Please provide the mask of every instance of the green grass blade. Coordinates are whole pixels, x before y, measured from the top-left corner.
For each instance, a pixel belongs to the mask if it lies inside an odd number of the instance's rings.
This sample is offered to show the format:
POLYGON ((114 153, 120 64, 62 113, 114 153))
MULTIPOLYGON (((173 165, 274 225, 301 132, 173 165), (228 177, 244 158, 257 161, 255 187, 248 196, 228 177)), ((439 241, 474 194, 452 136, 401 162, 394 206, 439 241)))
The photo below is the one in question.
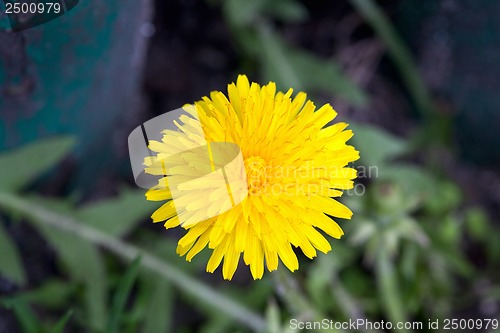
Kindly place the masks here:
POLYGON ((64 329, 67 323, 71 317, 73 313, 72 309, 71 311, 70 309, 56 324, 51 332, 52 333, 63 333, 64 331, 64 329))
POLYGON ((13 310, 15 316, 22 328, 25 333, 40 333, 40 324, 37 317, 27 303, 17 298, 13 298, 2 302, 5 307, 13 310))
POLYGON ((125 316, 125 309, 127 301, 133 286, 137 277, 139 267, 140 263, 140 256, 138 256, 132 263, 125 274, 120 280, 116 291, 113 297, 112 305, 110 310, 110 314, 107 327, 106 333, 115 333, 119 332, 119 328, 122 320, 125 316))

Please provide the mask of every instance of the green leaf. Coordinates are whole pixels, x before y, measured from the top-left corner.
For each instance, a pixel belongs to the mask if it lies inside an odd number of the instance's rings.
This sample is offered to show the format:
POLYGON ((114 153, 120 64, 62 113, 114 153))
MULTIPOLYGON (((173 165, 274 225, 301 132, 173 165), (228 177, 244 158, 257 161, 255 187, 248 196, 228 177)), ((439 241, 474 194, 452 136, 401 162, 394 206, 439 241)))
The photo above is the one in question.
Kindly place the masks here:
POLYGON ((4 227, 1 218, 0 220, 0 275, 2 275, 16 283, 22 285, 26 284, 26 276, 20 255, 14 242, 12 241, 4 227))
POLYGON ((278 333, 282 331, 281 326, 281 318, 279 308, 275 301, 271 300, 268 305, 266 312, 267 326, 268 324, 267 331, 269 333, 278 333))
POLYGON ((276 82, 281 89, 292 87, 296 90, 320 91, 334 94, 347 100, 356 105, 364 105, 367 101, 367 97, 363 91, 347 77, 343 74, 338 65, 332 60, 322 59, 308 52, 288 46, 282 40, 278 35, 265 25, 259 25, 259 30, 260 52, 257 53, 264 68, 264 73, 267 79, 276 82))
POLYGON ((230 329, 234 324, 227 316, 213 315, 209 317, 209 318, 203 325, 199 331, 199 333, 215 333, 226 332, 230 331, 230 329))
POLYGON ((380 174, 380 179, 393 181, 401 187, 402 191, 400 196, 401 206, 403 209, 407 210, 415 208, 416 204, 432 196, 432 195, 435 190, 437 180, 426 170, 420 167, 404 164, 393 163, 389 166, 384 167, 380 174), (414 201, 415 197, 418 201, 414 201))
POLYGON ((431 189, 430 193, 431 195, 426 202, 425 208, 433 215, 438 216, 441 214, 445 214, 456 209, 462 200, 462 192, 459 186, 453 182, 447 181, 434 181, 433 184, 428 185, 431 189))
POLYGON ((73 312, 74 311, 70 310, 65 314, 65 316, 60 319, 56 324, 51 332, 52 333, 63 333, 64 329, 64 328, 71 317, 73 312))
MULTIPOLYGON (((144 323, 143 333, 154 333, 171 331, 172 325, 172 316, 174 308, 174 289, 170 283, 160 279, 155 279, 154 286, 152 289, 152 295, 148 310, 145 316, 144 323)), ((149 274, 149 278, 147 283, 152 283, 153 279, 149 274)))
POLYGON ((17 298, 13 298, 6 301, 2 302, 5 307, 10 308, 14 311, 14 314, 23 329, 23 332, 28 333, 39 333, 40 324, 37 318, 28 304, 21 300, 17 298))
POLYGON ((123 190, 117 197, 97 202, 93 204, 87 205, 79 209, 76 214, 77 218, 85 222, 89 225, 97 229, 117 237, 122 237, 133 229, 144 217, 148 216, 157 208, 157 204, 147 201, 143 190, 123 190))
POLYGON ((327 92, 332 94, 336 97, 343 97, 354 105, 361 106, 366 105, 368 98, 365 93, 346 76, 342 72, 340 66, 333 60, 322 59, 309 52, 297 49, 289 51, 288 58, 297 71, 299 77, 307 90, 327 92))
POLYGON ((331 308, 332 303, 330 297, 325 297, 325 293, 327 293, 329 284, 336 273, 337 268, 334 260, 331 260, 332 256, 319 256, 312 264, 308 272, 308 277, 305 281, 308 294, 312 301, 321 309, 331 308))
MULTIPOLYGON (((308 12, 305 6, 301 3, 297 1, 293 0, 275 0, 271 1, 265 1, 263 9, 264 13, 268 13, 272 17, 279 20, 287 22, 297 22, 305 20, 308 16, 308 12)), ((249 3, 254 1, 248 1, 242 0, 249 3)))
MULTIPOLYGON (((398 281, 394 267, 387 254, 382 251, 378 252, 376 264, 376 270, 378 287, 380 294, 380 299, 386 310, 389 319, 394 322, 405 322, 406 320, 405 307, 402 301, 400 291, 401 290, 398 286, 398 281)), ((397 330, 404 333, 407 330, 397 330)))
POLYGON ((120 280, 116 291, 113 298, 110 314, 107 326, 106 333, 115 333, 119 332, 119 326, 125 315, 125 310, 126 302, 132 289, 132 288, 137 276, 140 263, 140 257, 137 257, 132 263, 125 274, 120 280))
POLYGON ((193 258, 192 262, 188 262, 183 258, 181 258, 176 252, 177 246, 177 242, 174 238, 161 237, 157 237, 157 233, 147 230, 141 230, 134 239, 141 248, 156 255, 157 256, 162 258, 169 262, 173 263, 176 267, 178 269, 189 274, 194 274, 201 269, 204 269, 209 258, 210 254, 206 253, 209 251, 203 251, 193 258))
POLYGON ((367 125, 351 124, 350 127, 353 131, 354 135, 350 142, 360 151, 361 161, 363 165, 380 167, 391 159, 401 156, 408 151, 407 143, 403 140, 395 136, 375 127, 367 125))
POLYGON ((486 240, 490 231, 489 220, 487 215, 484 210, 478 207, 472 207, 467 210, 465 214, 465 219, 467 230, 473 239, 477 241, 482 241, 486 240))
POLYGON ((458 245, 462 235, 461 229, 461 225, 454 215, 451 214, 446 216, 440 221, 439 228, 436 228, 442 241, 446 243, 449 248, 453 245, 456 246, 458 245))
POLYGON ((401 252, 401 270, 406 279, 414 281, 417 280, 416 269, 417 271, 417 262, 419 253, 419 249, 415 243, 407 242, 403 244, 401 252))
POLYGON ((252 24, 259 16, 262 10, 266 0, 256 0, 252 1, 240 0, 225 0, 223 4, 226 17, 230 20, 231 23, 237 26, 243 26, 252 24))
POLYGON ((63 231, 35 223, 33 224, 56 250, 60 259, 67 269, 73 280, 83 283, 85 289, 84 298, 85 298, 86 310, 91 326, 97 329, 102 329, 105 325, 107 315, 106 298, 107 295, 106 272, 100 251, 94 246, 76 236, 63 231))
POLYGON ((286 50, 282 40, 269 28, 265 26, 262 26, 259 31, 259 35, 261 54, 261 59, 265 72, 266 78, 276 82, 279 88, 283 89, 286 87, 293 87, 298 90, 303 90, 304 86, 295 68, 289 59, 287 50, 286 50))
POLYGON ((293 0, 275 0, 271 1, 261 0, 255 0, 251 1, 243 0, 225 0, 223 3, 225 14, 232 24, 242 27, 249 28, 263 17, 270 17, 281 21, 290 22, 295 22, 302 21, 307 18, 308 14, 307 9, 300 2, 293 0))
POLYGON ((54 166, 65 156, 69 153, 75 144, 75 139, 72 137, 65 136, 61 137, 52 138, 37 142, 31 144, 13 151, 0 154, 0 164, 2 168, 0 175, 0 188, 13 191, 18 190, 29 184, 44 172, 54 166))
POLYGON ((18 298, 28 303, 33 303, 42 306, 46 308, 54 308, 61 307, 70 297, 74 290, 74 286, 62 280, 49 280, 36 289, 30 290, 17 294, 18 298))

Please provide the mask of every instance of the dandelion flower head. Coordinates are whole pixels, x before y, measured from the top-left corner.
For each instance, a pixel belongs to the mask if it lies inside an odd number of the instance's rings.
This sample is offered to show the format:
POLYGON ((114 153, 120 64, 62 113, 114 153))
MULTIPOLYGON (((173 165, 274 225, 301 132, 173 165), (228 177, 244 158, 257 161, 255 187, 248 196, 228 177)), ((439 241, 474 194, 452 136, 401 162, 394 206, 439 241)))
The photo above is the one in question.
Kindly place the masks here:
POLYGON ((218 90, 192 105, 183 106, 188 116, 181 116, 175 125, 179 131, 165 130, 161 141, 151 141, 148 148, 154 153, 145 159, 146 172, 160 177, 158 183, 146 193, 147 200, 166 201, 152 216, 153 222, 163 222, 166 228, 182 227, 188 231, 178 242, 177 253, 189 261, 207 246, 212 252, 206 267, 208 272, 213 272, 222 264, 223 278, 231 280, 242 258, 255 280, 262 278, 266 266, 269 271, 276 270, 280 261, 291 271, 298 270, 299 262, 294 248, 300 249, 305 256, 311 259, 317 256, 317 250, 327 254, 332 248, 324 234, 339 239, 344 233, 334 218, 351 219, 352 211, 337 200, 345 190, 353 188, 356 171, 348 165, 359 158, 358 150, 346 143, 354 135, 344 122, 330 124, 337 114, 328 103, 317 109, 302 91, 294 96, 291 88, 285 93, 276 91, 276 84, 272 82, 263 86, 250 82, 246 76, 240 75, 235 83, 229 84, 227 96, 218 90), (213 159, 216 155, 226 162, 236 156, 231 169, 219 174, 229 185, 216 188, 217 174, 186 183, 181 182, 225 167, 213 159), (200 154, 194 156, 192 151, 200 147, 201 141, 208 145, 207 158, 212 158, 208 166, 199 164, 200 154), (173 155, 177 156, 171 164, 160 163, 173 155), (189 153, 174 154, 182 147, 182 151, 193 148, 189 153), (229 199, 220 199, 229 191, 229 199), (182 194, 175 197, 174 189, 182 194))

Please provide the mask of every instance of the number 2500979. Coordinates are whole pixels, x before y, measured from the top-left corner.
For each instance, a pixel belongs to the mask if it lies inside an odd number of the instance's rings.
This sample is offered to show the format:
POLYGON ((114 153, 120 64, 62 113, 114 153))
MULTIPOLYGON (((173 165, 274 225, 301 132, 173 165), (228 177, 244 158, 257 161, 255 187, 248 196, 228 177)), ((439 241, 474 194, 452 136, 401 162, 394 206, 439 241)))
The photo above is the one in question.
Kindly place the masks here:
POLYGON ((5 14, 36 14, 53 13, 57 14, 61 12, 62 8, 60 3, 12 3, 6 2, 6 9, 5 14))

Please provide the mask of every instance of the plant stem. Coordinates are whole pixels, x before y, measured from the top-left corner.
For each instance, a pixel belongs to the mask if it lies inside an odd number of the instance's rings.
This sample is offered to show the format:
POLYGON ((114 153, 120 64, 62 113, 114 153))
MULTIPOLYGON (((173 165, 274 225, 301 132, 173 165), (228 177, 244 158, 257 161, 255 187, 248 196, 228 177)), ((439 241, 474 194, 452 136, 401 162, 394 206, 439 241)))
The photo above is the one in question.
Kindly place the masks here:
POLYGON ((195 298, 213 307, 221 310, 222 312, 257 332, 263 332, 266 327, 266 322, 262 317, 244 306, 191 277, 161 259, 137 247, 110 236, 71 217, 54 212, 44 207, 14 195, 0 191, 0 205, 4 210, 17 213, 35 222, 65 231, 101 247, 131 263, 139 254, 142 258, 140 262, 141 266, 159 275, 195 298))

